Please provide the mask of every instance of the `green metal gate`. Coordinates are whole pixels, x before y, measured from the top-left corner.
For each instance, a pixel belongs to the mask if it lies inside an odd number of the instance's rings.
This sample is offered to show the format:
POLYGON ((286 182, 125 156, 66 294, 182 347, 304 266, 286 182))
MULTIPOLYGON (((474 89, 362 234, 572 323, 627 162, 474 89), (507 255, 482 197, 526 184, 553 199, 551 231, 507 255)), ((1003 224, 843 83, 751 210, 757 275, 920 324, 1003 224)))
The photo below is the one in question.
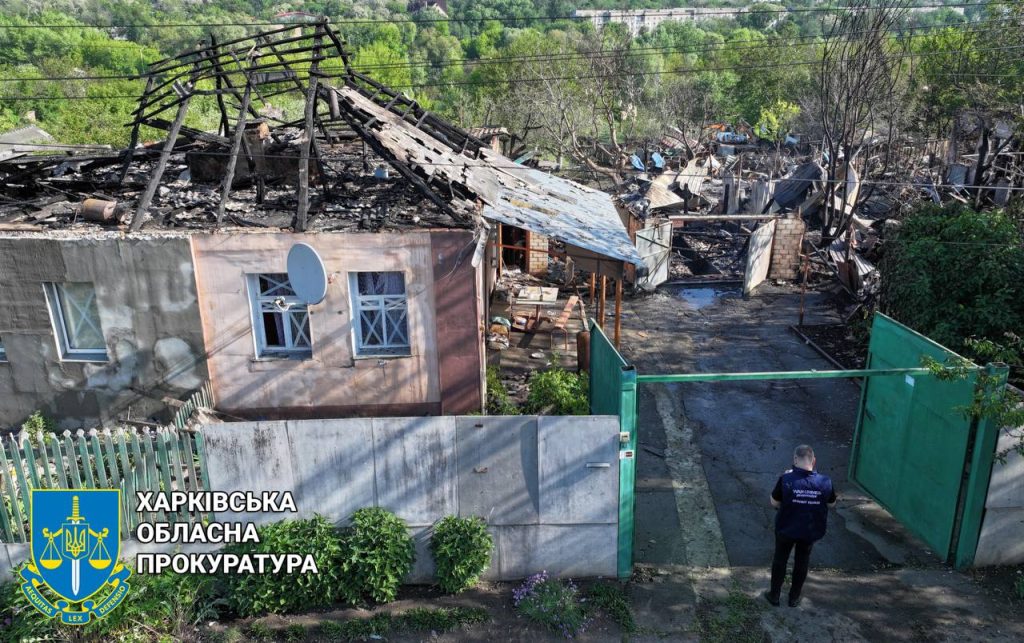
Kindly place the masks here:
POLYGON ((635 456, 637 443, 636 428, 637 424, 636 369, 627 363, 598 325, 592 321, 590 327, 591 339, 589 385, 591 415, 617 415, 620 420, 620 434, 629 438, 620 442, 618 547, 617 568, 618 576, 624 580, 632 574, 635 494, 635 456))
MULTIPOLYGON (((627 363, 596 324, 591 323, 591 363, 590 380, 591 414, 618 414, 625 439, 620 450, 620 499, 618 553, 619 577, 630 575, 633 547, 635 462, 638 384, 650 383, 845 378, 859 378, 864 381, 850 464, 850 479, 946 560, 961 568, 973 563, 999 430, 989 420, 972 418, 967 412, 978 390, 981 368, 973 365, 965 379, 941 379, 922 364, 926 356, 941 362, 960 356, 878 312, 873 321, 868 362, 864 370, 670 374, 640 375, 627 363)), ((989 366, 984 369, 989 386, 1004 386, 1008 369, 1004 366, 989 366)))
MULTIPOLYGON (((999 430, 990 421, 973 418, 968 411, 974 399, 981 369, 974 365, 963 379, 943 380, 931 374, 866 377, 850 461, 850 479, 947 561, 954 561, 959 568, 972 563, 999 430)), ((892 369, 921 366, 924 356, 943 362, 960 356, 884 315, 878 314, 873 321, 867 369, 892 369)), ((1005 378, 1005 368, 987 367, 991 374, 1005 378)))

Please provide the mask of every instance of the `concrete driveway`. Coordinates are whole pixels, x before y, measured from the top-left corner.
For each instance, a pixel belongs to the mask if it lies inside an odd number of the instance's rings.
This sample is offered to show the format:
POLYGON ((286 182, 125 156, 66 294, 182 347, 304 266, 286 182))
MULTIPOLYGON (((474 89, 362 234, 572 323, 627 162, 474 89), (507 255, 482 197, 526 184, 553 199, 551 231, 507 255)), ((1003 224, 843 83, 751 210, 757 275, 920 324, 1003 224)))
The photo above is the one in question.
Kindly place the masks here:
MULTIPOLYGON (((793 447, 806 442, 815 447, 820 471, 833 477, 840 494, 839 508, 831 517, 829 534, 814 550, 815 565, 848 569, 870 569, 886 560, 874 542, 890 553, 894 544, 886 535, 891 523, 875 530, 863 517, 869 500, 845 481, 860 389, 856 381, 828 379, 642 385, 640 443, 664 444, 673 432, 660 430, 664 425, 681 427, 676 456, 665 465, 690 463, 691 476, 682 484, 698 508, 698 492, 710 494, 728 564, 736 566, 765 565, 771 557, 773 511, 767 498, 779 474, 789 467, 793 447), (702 472, 707 483, 693 479, 702 472)), ((710 297, 665 286, 656 294, 632 300, 624 325, 627 329, 623 350, 644 374, 665 373, 826 370, 834 367, 787 328, 796 321, 800 295, 792 290, 766 287, 755 297, 744 299, 731 290, 710 297)), ((703 539, 693 539, 685 561, 689 564, 716 564, 712 533, 703 539)), ((809 294, 807 323, 835 321, 823 295, 809 294)), ((641 449, 638 475, 642 481, 653 464, 650 453, 641 449)), ((694 516, 690 503, 684 503, 687 515, 694 516)), ((906 552, 895 554, 905 560, 906 552)))
MULTIPOLYGON (((841 498, 831 517, 827 536, 814 547, 804 604, 799 610, 767 608, 761 621, 766 640, 900 640, 1010 640, 1024 634, 1024 625, 1007 606, 1000 585, 976 581, 981 575, 955 573, 846 479, 860 390, 856 381, 832 379, 655 385, 640 385, 636 560, 671 582, 690 584, 696 604, 717 600, 732 586, 755 598, 767 584, 767 570, 773 551, 773 511, 767 500, 777 477, 790 466, 793 447, 805 442, 815 447, 819 469, 834 479, 841 498)), ((799 293, 795 288, 766 285, 748 300, 733 292, 682 292, 669 286, 626 302, 622 351, 642 374, 781 371, 835 368, 788 328, 798 317, 799 293)), ((838 322, 826 294, 808 293, 806 324, 838 322)), ((649 619, 670 613, 664 601, 640 608, 649 619)), ((665 623, 663 632, 680 631, 677 623, 665 623)), ((638 585, 634 592, 638 598, 649 591, 638 585)))

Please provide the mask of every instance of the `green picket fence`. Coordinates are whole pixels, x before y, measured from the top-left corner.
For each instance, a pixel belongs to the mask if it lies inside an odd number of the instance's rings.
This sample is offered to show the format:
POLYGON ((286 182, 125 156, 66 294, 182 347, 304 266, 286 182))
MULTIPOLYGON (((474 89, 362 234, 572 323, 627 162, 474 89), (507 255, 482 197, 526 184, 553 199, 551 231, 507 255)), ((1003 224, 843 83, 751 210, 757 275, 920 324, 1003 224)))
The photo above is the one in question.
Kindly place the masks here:
POLYGON ((195 522, 214 519, 212 515, 154 512, 138 513, 136 491, 206 491, 210 488, 201 433, 186 427, 188 419, 198 407, 212 407, 212 394, 207 384, 184 402, 174 415, 173 425, 165 427, 126 427, 57 432, 21 432, 0 438, 0 541, 9 543, 28 542, 30 533, 31 489, 121 489, 121 523, 124 536, 131 534, 140 522, 195 522))
POLYGON ((211 409, 214 408, 214 397, 211 383, 207 381, 194 393, 186 400, 181 405, 176 411, 171 422, 178 429, 186 428, 188 422, 196 411, 201 408, 211 409))
POLYGON ((121 489, 121 523, 126 537, 142 521, 195 522, 209 517, 182 512, 165 514, 161 512, 141 514, 137 512, 136 491, 201 491, 209 489, 201 434, 193 430, 170 427, 151 428, 120 427, 111 429, 70 432, 11 435, 0 441, 0 540, 7 542, 28 542, 32 489, 121 489))

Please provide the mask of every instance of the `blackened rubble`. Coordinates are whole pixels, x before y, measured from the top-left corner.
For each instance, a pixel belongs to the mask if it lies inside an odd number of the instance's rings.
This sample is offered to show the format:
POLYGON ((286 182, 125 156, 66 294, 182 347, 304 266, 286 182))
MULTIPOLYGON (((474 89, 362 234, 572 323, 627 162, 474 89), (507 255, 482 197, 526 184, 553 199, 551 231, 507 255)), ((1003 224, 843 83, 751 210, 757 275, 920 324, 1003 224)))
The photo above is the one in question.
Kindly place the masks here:
POLYGON ((0 163, 0 227, 7 230, 126 225, 127 232, 249 227, 310 231, 399 230, 409 228, 465 228, 477 230, 480 240, 499 222, 532 231, 614 260, 643 266, 609 195, 514 164, 477 137, 425 109, 413 99, 351 68, 349 51, 325 19, 298 29, 288 26, 221 43, 214 42, 150 65, 144 75, 147 83, 131 124, 130 145, 123 151, 88 157, 18 157, 0 163), (201 131, 185 124, 191 112, 220 114, 216 131, 201 131), (280 106, 286 94, 303 107, 303 117, 289 121, 280 106), (166 131, 166 139, 145 146, 137 143, 153 129, 166 131))
MULTIPOLYGON (((124 226, 155 165, 154 154, 138 151, 124 183, 119 183, 118 157, 70 159, 53 156, 24 163, 0 163, 0 195, 0 227, 11 229, 107 228, 124 226), (82 202, 91 198, 117 202, 117 221, 106 223, 91 221, 83 216, 82 202)), ((362 155, 360 143, 351 142, 326 148, 325 169, 331 191, 329 198, 318 184, 310 188, 311 231, 381 231, 417 228, 468 227, 440 210, 413 187, 391 171, 382 179, 384 161, 373 154, 362 155)), ((172 155, 150 211, 153 225, 180 230, 216 227, 216 214, 221 192, 217 183, 194 176, 186 154, 201 154, 220 161, 227 153, 219 147, 199 142, 172 155)), ((224 228, 236 226, 278 228, 291 228, 297 203, 294 184, 283 177, 268 183, 263 204, 257 203, 257 187, 249 177, 236 181, 226 205, 224 228)))

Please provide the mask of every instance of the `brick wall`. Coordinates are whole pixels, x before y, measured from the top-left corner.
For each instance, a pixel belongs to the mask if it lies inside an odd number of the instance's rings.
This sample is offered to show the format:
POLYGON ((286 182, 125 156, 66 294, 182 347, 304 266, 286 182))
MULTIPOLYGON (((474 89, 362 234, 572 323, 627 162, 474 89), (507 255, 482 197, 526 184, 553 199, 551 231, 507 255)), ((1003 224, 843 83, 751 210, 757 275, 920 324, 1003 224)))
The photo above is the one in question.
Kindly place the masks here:
POLYGON ((527 270, 530 274, 539 276, 546 275, 548 268, 548 237, 532 232, 528 232, 528 246, 532 249, 538 251, 528 253, 528 265, 527 270))
POLYGON ((792 215, 784 219, 777 219, 773 244, 769 278, 776 279, 793 280, 797 278, 799 270, 801 245, 805 229, 805 222, 798 216, 792 215))

